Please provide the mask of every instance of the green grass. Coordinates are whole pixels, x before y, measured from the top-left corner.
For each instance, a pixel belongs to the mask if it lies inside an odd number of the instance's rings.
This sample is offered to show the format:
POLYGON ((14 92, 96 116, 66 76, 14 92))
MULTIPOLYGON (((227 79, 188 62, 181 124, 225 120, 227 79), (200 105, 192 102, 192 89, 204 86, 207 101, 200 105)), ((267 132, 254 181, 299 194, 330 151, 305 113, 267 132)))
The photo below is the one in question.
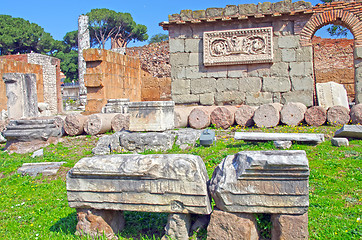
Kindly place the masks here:
MULTIPOLYGON (((310 192, 309 227, 310 239, 362 239, 362 140, 350 140, 350 147, 333 147, 329 140, 338 127, 325 126, 316 128, 304 126, 290 127, 282 126, 270 129, 243 129, 239 127, 234 127, 227 130, 216 130, 218 142, 213 146, 209 147, 200 146, 187 150, 181 150, 176 146, 166 153, 183 153, 199 155, 204 161, 210 178, 213 171, 225 156, 246 150, 277 150, 271 142, 259 143, 249 143, 242 141, 236 141, 232 138, 235 131, 292 132, 322 133, 326 135, 326 141, 316 146, 293 143, 291 150, 305 150, 310 163, 310 192)), ((63 142, 56 145, 47 146, 44 150, 44 157, 32 159, 30 154, 14 154, 10 155, 0 150, 0 239, 83 239, 74 235, 76 223, 76 210, 68 207, 65 183, 66 172, 82 157, 91 156, 91 150, 95 145, 98 138, 86 136, 79 137, 65 137, 63 142), (35 178, 17 175, 16 171, 24 162, 41 162, 66 161, 56 176, 39 176, 35 178)), ((167 221, 167 214, 151 213, 126 212, 126 227, 119 237, 121 239, 160 239, 163 234, 163 229, 167 221)), ((269 236, 270 227, 263 216, 258 216, 265 237, 269 236)), ((195 234, 195 238, 205 239, 206 231, 195 234)), ((156 153, 148 150, 147 154, 156 153)))

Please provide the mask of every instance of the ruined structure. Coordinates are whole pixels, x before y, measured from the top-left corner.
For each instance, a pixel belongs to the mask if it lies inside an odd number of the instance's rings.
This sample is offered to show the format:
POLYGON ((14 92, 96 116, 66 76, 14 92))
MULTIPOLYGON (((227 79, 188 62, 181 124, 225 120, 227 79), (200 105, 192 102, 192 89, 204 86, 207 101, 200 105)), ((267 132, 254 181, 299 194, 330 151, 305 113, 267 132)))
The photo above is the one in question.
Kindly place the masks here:
POLYGON ((299 1, 293 3, 289 0, 273 3, 267 2, 256 4, 229 5, 224 8, 211 8, 196 11, 188 10, 183 10, 178 14, 169 15, 169 21, 160 23, 163 28, 169 31, 169 36, 172 89, 172 98, 176 104, 194 103, 204 105, 241 104, 257 105, 268 103, 300 102, 308 106, 313 105, 315 78, 314 73, 312 43, 311 39, 318 29, 328 24, 338 24, 346 27, 354 34, 355 100, 358 103, 362 101, 362 68, 359 64, 362 58, 362 26, 360 13, 362 9, 362 3, 353 1, 347 2, 334 2, 312 6, 309 2, 299 1))
POLYGON ((85 86, 84 79, 84 75, 86 71, 86 63, 83 56, 83 50, 90 48, 90 36, 88 26, 89 17, 85 15, 80 15, 78 19, 78 67, 79 85, 80 104, 84 106, 86 104, 87 98, 87 90, 85 86))

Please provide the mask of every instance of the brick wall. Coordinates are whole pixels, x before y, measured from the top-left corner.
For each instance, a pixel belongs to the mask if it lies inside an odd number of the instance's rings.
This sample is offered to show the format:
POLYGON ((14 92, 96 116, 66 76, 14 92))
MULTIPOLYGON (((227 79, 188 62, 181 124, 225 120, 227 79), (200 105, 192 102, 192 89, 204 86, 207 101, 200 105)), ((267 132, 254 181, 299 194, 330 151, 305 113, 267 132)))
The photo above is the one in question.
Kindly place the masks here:
POLYGON ((85 85, 87 88, 87 98, 86 113, 88 114, 100 112, 102 108, 106 103, 108 99, 114 99, 127 98, 131 101, 143 101, 168 100, 170 93, 170 80, 165 79, 160 81, 149 73, 141 69, 140 59, 106 50, 90 49, 86 49, 83 54, 87 67, 85 78, 85 85))

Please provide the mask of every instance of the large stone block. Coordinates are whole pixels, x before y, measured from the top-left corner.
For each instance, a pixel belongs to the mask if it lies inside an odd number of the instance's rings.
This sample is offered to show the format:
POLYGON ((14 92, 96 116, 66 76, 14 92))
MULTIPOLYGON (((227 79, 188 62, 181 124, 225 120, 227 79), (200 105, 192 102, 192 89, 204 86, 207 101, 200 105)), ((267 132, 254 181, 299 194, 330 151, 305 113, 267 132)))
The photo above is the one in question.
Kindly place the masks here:
POLYGON ((198 53, 190 53, 189 58, 189 66, 198 66, 202 64, 202 54, 198 53))
POLYGON ((171 82, 171 91, 172 95, 189 94, 190 92, 190 80, 176 79, 171 82))
POLYGON ((281 58, 283 62, 295 62, 296 60, 296 51, 293 49, 282 49, 281 52, 281 58))
POLYGON ((288 63, 283 62, 279 62, 277 63, 273 63, 273 64, 270 69, 271 73, 271 76, 284 77, 288 77, 289 75, 289 70, 288 72, 289 67, 288 63))
POLYGON ((312 76, 313 72, 313 66, 311 62, 292 62, 289 64, 290 68, 290 76, 312 76))
POLYGON ((174 79, 182 79, 186 78, 186 67, 172 67, 171 70, 171 78, 174 79))
POLYGON ((253 14, 257 12, 257 5, 253 4, 240 4, 238 5, 239 11, 239 12, 242 16, 243 15, 253 14))
POLYGON ((308 47, 301 47, 297 49, 296 50, 296 61, 299 62, 311 62, 313 58, 313 50, 311 46, 306 46, 308 47))
POLYGON ((279 36, 278 39, 278 44, 279 48, 291 49, 292 48, 298 48, 299 46, 299 36, 294 35, 290 35, 288 36, 279 36))
POLYGON ((172 96, 172 100, 177 104, 184 104, 195 103, 199 103, 200 99, 200 97, 199 95, 191 94, 182 94, 178 95, 174 94, 172 96))
POLYGON ((178 52, 176 53, 171 53, 170 56, 170 64, 172 68, 175 67, 181 67, 188 66, 189 62, 189 53, 184 53, 178 52))
POLYGON ((171 38, 170 37, 169 42, 170 53, 174 53, 181 52, 181 53, 185 52, 185 40, 183 39, 175 38, 171 38))
POLYGON ((215 95, 215 104, 218 105, 236 105, 244 103, 245 99, 245 93, 236 91, 227 91, 225 92, 219 92, 216 94, 215 95))
POLYGON ((284 104, 287 102, 298 102, 302 103, 308 107, 313 106, 313 91, 292 91, 290 92, 282 93, 282 96, 281 103, 284 104))
POLYGON ((207 76, 207 73, 202 71, 202 69, 200 69, 200 66, 187 66, 185 70, 185 74, 187 79, 197 79, 202 78, 207 76))
POLYGON ((242 92, 250 93, 251 92, 257 92, 261 90, 262 84, 262 78, 258 77, 247 77, 243 78, 240 78, 239 85, 239 91, 242 92))
POLYGON ((337 137, 348 137, 353 138, 362 139, 362 126, 360 125, 344 125, 342 128, 336 131, 334 136, 337 137))
POLYGON ((314 81, 312 77, 310 76, 294 76, 296 77, 291 77, 292 90, 295 91, 313 91, 314 85, 314 81))
POLYGON ((67 190, 69 206, 73 208, 87 208, 113 210, 128 211, 135 211, 204 214, 210 214, 211 208, 206 184, 208 178, 205 166, 200 156, 181 154, 153 155, 123 154, 121 155, 115 155, 95 156, 81 159, 75 165, 67 174, 67 190))
POLYGON ((215 92, 216 83, 216 79, 214 78, 204 78, 200 79, 195 79, 191 80, 190 85, 192 95, 193 94, 207 93, 211 93, 215 92))
POLYGON ((202 40, 200 39, 185 39, 185 52, 194 53, 202 53, 203 50, 202 45, 202 40))
POLYGON ((208 67, 206 68, 207 72, 206 71, 207 77, 223 78, 227 77, 227 67, 225 66, 214 66, 212 67, 208 67))
POLYGON ((272 240, 290 239, 297 240, 306 240, 309 238, 308 225, 308 213, 296 215, 282 214, 276 214, 272 215, 271 219, 272 223, 272 240))
POLYGON ((316 85, 316 89, 318 101, 318 105, 323 107, 327 109, 334 106, 342 106, 348 109, 349 109, 349 105, 347 96, 347 92, 343 85, 333 82, 328 82, 326 83, 317 83, 316 85))
POLYGON ((267 92, 286 92, 290 91, 291 87, 291 83, 288 77, 265 77, 264 76, 263 81, 262 91, 267 92))
POLYGON ((248 76, 251 77, 267 77, 271 75, 271 68, 272 64, 252 64, 248 65, 248 76))
POLYGON ((227 66, 227 77, 232 78, 247 77, 247 65, 236 65, 234 66, 230 65, 232 66, 227 66))
POLYGON ((119 137, 119 144, 120 148, 127 152, 144 152, 145 150, 162 151, 166 151, 172 148, 175 141, 175 136, 170 133, 166 132, 149 132, 145 133, 139 132, 131 132, 123 131, 114 137, 119 137))
POLYGON ((172 101, 150 101, 148 102, 131 102, 129 105, 130 123, 130 127, 129 127, 131 131, 162 131, 174 128, 174 107, 175 103, 172 101))
POLYGON ((241 81, 237 78, 220 78, 216 80, 216 90, 217 92, 232 91, 237 91, 239 88, 239 81, 241 81))
POLYGON ((264 104, 273 103, 272 94, 268 92, 247 92, 246 95, 245 104, 247 104, 253 106, 258 106, 264 104))
POLYGON ((309 170, 308 161, 305 151, 247 151, 227 156, 216 168, 211 179, 209 188, 217 207, 222 210, 229 212, 258 213, 302 214, 307 212, 309 204, 308 194, 309 194, 308 184, 309 170))
POLYGON ((203 93, 205 94, 200 94, 199 97, 200 101, 199 99, 201 105, 209 106, 214 105, 215 102, 214 97, 214 93, 203 93))

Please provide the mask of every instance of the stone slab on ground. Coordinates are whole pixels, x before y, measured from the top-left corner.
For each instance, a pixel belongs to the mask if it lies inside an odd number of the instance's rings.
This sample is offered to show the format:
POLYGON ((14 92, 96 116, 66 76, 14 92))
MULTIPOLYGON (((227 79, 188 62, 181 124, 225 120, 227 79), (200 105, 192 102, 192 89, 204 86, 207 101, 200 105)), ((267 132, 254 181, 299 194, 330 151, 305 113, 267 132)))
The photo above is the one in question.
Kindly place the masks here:
POLYGON ((271 239, 274 240, 288 239, 299 240, 305 240, 309 239, 308 224, 308 213, 303 213, 305 214, 297 215, 277 214, 273 214, 271 217, 272 226, 271 239))
POLYGON ((86 208, 131 211, 160 212, 192 214, 211 214, 211 209, 210 200, 206 184, 208 177, 205 165, 202 159, 198 156, 186 154, 160 154, 150 155, 128 154, 121 154, 117 155, 108 155, 96 156, 84 158, 77 162, 73 168, 68 172, 66 183, 69 206, 73 208, 86 208))
POLYGON ((33 152, 37 150, 48 146, 51 144, 57 145, 56 144, 63 141, 62 138, 60 138, 50 137, 47 141, 37 140, 36 140, 29 142, 18 142, 8 141, 5 147, 5 151, 9 153, 10 154, 14 153, 23 154, 33 152))
POLYGON ((33 158, 38 157, 42 157, 44 154, 44 150, 43 149, 39 149, 39 150, 33 152, 32 156, 31 157, 33 158))
POLYGON ((191 128, 182 128, 184 129, 175 130, 171 130, 170 133, 176 136, 176 140, 175 144, 179 146, 180 146, 181 149, 187 149, 192 147, 195 146, 196 142, 200 137, 202 132, 202 130, 199 130, 191 128))
POLYGON ((344 125, 342 128, 336 131, 334 137, 340 137, 353 138, 362 139, 362 125, 344 125))
POLYGON ((215 208, 211 214, 211 218, 207 230, 207 240, 218 240, 223 239, 230 240, 235 239, 256 240, 260 239, 257 227, 256 217, 252 214, 244 213, 233 213, 221 211, 215 208))
POLYGON ((292 145, 292 141, 273 141, 273 143, 276 148, 283 149, 289 149, 292 145))
POLYGON ((254 141, 288 141, 307 142, 311 143, 318 144, 324 141, 324 134, 320 134, 298 133, 275 133, 253 132, 236 132, 234 136, 235 140, 254 141))
POLYGON ((341 146, 349 146, 349 142, 347 138, 332 138, 331 140, 331 144, 334 146, 340 147, 341 146))
POLYGON ((305 151, 295 150, 284 151, 245 151, 225 157, 219 165, 215 169, 209 185, 211 195, 215 201, 216 207, 223 211, 243 213, 272 213, 295 214, 303 214, 308 211, 309 203, 309 191, 308 186, 309 170, 309 166, 305 151))
POLYGON ((342 106, 348 109, 349 107, 347 92, 343 85, 333 82, 328 82, 326 83, 316 83, 316 89, 318 102, 319 106, 321 106, 326 109, 327 109, 334 106, 342 106))
POLYGON ((43 174, 44 176, 48 176, 55 175, 59 169, 61 165, 62 165, 67 162, 42 162, 40 163, 25 163, 16 171, 20 174, 25 175, 29 175, 33 177, 37 176, 39 174, 43 174))

